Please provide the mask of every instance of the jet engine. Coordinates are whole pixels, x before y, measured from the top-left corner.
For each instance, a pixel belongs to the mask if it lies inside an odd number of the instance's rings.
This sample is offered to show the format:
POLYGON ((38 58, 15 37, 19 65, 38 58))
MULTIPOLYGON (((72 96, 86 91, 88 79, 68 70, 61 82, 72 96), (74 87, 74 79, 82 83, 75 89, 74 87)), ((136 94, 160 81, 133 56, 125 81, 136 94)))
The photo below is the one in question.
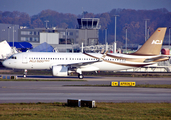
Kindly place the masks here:
POLYGON ((68 76, 69 72, 68 71, 68 66, 53 66, 52 69, 52 75, 55 76, 68 76))

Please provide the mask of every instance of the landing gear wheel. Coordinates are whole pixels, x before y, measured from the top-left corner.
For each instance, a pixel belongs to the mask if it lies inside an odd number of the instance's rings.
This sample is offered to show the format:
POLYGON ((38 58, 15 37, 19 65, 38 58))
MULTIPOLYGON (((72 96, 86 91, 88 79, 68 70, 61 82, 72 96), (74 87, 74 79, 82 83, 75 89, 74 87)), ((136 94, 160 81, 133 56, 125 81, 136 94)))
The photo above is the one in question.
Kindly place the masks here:
POLYGON ((78 74, 78 78, 81 79, 85 78, 84 77, 83 74, 78 74))
POLYGON ((27 69, 25 69, 24 72, 23 77, 26 77, 27 75, 27 69))

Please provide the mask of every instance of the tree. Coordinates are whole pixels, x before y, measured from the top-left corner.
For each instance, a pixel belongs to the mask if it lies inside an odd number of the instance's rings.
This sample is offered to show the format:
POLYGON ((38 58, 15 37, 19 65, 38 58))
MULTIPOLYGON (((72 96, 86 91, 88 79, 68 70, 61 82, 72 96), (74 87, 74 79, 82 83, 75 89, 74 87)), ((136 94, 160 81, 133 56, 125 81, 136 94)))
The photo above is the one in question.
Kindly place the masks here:
POLYGON ((43 28, 44 26, 42 21, 38 18, 39 19, 34 20, 32 24, 33 27, 34 25, 34 28, 43 28))
MULTIPOLYGON (((107 28, 108 34, 108 44, 112 44, 114 40, 114 35, 115 19, 114 15, 119 15, 119 17, 117 17, 117 41, 121 46, 122 44, 120 43, 125 43, 125 27, 127 27, 128 37, 128 44, 136 44, 134 43, 142 44, 144 43, 145 19, 149 19, 148 24, 149 29, 150 31, 150 35, 159 27, 171 27, 171 12, 164 8, 160 9, 150 10, 144 10, 122 9, 113 9, 109 12, 97 14, 90 13, 86 12, 84 15, 85 18, 100 18, 100 22, 101 28, 99 31, 99 43, 104 43, 105 34, 104 33, 105 28, 107 28)), ((55 11, 48 9, 49 10, 44 10, 40 12, 40 13, 36 15, 30 16, 26 13, 24 13, 16 11, 11 12, 7 11, 2 12, 1 10, 0 13, 0 23, 17 24, 21 26, 26 26, 30 28, 39 28, 45 27, 45 23, 44 21, 48 20, 48 27, 52 27, 71 28, 75 28, 77 24, 77 18, 79 17, 83 17, 80 15, 76 16, 76 15, 68 13, 66 14, 55 11)), ((168 34, 168 31, 165 33, 168 34)))

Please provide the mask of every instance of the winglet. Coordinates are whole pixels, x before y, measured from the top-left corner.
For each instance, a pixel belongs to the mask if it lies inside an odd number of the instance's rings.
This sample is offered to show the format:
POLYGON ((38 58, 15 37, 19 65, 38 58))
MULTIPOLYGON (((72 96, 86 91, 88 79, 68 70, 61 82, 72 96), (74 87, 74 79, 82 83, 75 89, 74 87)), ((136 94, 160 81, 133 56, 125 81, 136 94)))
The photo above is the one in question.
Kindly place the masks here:
POLYGON ((106 56, 108 52, 108 49, 99 60, 99 61, 103 61, 106 56))

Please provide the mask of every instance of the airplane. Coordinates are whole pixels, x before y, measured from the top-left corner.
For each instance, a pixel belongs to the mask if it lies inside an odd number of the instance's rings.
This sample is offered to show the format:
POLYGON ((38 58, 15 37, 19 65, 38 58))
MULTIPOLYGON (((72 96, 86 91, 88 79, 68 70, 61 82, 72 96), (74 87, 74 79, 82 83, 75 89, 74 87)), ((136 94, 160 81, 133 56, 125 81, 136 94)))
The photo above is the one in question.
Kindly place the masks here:
MULTIPOLYGON (((23 69, 27 72, 27 69, 32 70, 39 70, 48 69, 52 70, 52 75, 55 76, 68 76, 71 72, 75 72, 78 73, 78 77, 79 79, 83 79, 84 77, 82 73, 82 72, 93 71, 116 71, 128 69, 133 68, 142 67, 155 64, 157 62, 164 61, 170 59, 166 56, 162 55, 160 55, 160 52, 164 38, 167 27, 161 27, 156 30, 149 39, 145 42, 143 46, 135 52, 130 54, 126 54, 110 53, 109 54, 107 50, 104 54, 98 53, 63 53, 35 52, 28 52, 18 53, 13 55, 4 61, 3 64, 5 67, 17 69, 23 69)), ((26 78, 26 73, 25 76, 26 78)))

